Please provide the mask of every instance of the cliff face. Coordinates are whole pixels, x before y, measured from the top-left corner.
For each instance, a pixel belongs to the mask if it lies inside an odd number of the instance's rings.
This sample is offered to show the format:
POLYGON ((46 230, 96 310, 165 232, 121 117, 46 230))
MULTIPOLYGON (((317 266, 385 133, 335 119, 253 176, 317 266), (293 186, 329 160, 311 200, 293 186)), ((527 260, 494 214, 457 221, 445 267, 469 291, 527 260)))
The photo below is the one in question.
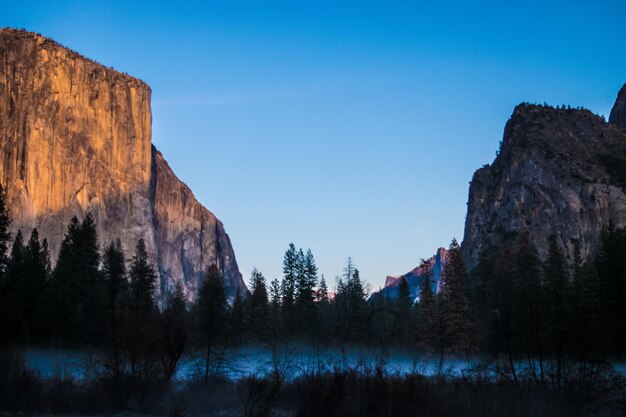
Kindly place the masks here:
POLYGON ((198 285, 211 264, 216 263, 224 276, 227 293, 231 296, 235 294, 238 288, 245 292, 246 288, 239 271, 231 243, 222 223, 196 200, 191 190, 178 179, 165 160, 162 154, 153 147, 152 149, 153 173, 152 198, 157 257, 162 279, 168 282, 176 282, 178 277, 184 277, 186 286, 192 299, 197 293, 198 285))
POLYGON ((56 257, 69 220, 76 214, 80 219, 90 210, 97 222, 101 246, 119 237, 128 257, 132 255, 136 241, 143 237, 161 275, 162 287, 180 281, 193 299, 199 278, 211 262, 220 262, 228 288, 244 287, 231 246, 220 222, 195 200, 190 190, 174 175, 161 156, 151 147, 151 88, 141 81, 90 61, 50 40, 35 34, 2 28, 0 36, 0 178, 6 189, 13 222, 13 232, 21 228, 27 235, 34 226, 48 239, 52 257, 56 257))
POLYGON ((609 122, 616 124, 622 127, 626 128, 626 83, 619 92, 609 117, 609 122))
MULTIPOLYGON (((547 257, 549 237, 553 234, 571 262, 575 245, 579 245, 583 259, 596 251, 600 232, 612 222, 617 227, 626 227, 626 131, 616 124, 608 122, 586 110, 553 108, 544 106, 519 105, 506 125, 500 151, 493 163, 476 171, 470 185, 463 249, 469 269, 475 267, 481 252, 491 244, 497 245, 523 231, 527 231, 541 258, 547 257)), ((625 89, 623 89, 611 115, 611 121, 619 122, 625 89)))

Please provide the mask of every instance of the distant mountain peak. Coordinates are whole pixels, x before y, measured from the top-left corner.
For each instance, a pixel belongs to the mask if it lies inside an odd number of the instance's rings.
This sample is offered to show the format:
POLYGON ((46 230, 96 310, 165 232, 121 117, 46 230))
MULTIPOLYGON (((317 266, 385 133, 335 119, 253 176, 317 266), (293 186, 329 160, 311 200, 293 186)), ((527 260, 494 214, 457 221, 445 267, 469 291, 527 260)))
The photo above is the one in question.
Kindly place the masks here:
MULTIPOLYGON (((399 293, 399 285, 403 276, 407 281, 412 299, 418 299, 419 293, 419 281, 425 277, 425 273, 419 265, 406 274, 397 276, 387 276, 384 287, 380 290, 372 294, 373 298, 380 296, 387 296, 393 299, 397 298, 399 293)), ((447 249, 440 247, 430 259, 432 266, 432 275, 430 278, 431 287, 434 293, 439 292, 439 286, 443 269, 446 262, 448 253, 447 249)))

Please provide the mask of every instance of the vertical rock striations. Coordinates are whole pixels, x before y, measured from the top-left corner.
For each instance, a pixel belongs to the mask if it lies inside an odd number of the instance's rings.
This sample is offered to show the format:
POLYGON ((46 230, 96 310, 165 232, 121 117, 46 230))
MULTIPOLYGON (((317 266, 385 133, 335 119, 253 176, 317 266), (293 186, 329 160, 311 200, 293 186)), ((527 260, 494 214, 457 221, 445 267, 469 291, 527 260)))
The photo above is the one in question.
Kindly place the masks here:
POLYGON ((575 247, 579 245, 583 259, 597 250, 600 233, 612 223, 617 227, 626 227, 626 130, 617 125, 624 116, 624 104, 626 88, 623 88, 612 112, 610 123, 586 110, 521 104, 517 106, 506 125, 500 151, 493 163, 476 170, 470 185, 463 249, 469 269, 475 267, 481 252, 491 245, 498 245, 515 236, 519 231, 527 231, 540 256, 546 258, 549 238, 553 234, 572 262, 575 247))
POLYGON ((182 283, 190 299, 194 296, 199 279, 210 263, 217 262, 223 270, 227 287, 233 292, 237 288, 245 288, 228 238, 220 222, 196 200, 188 187, 178 180, 161 155, 151 146, 151 89, 144 82, 93 62, 40 35, 9 29, 1 29, 0 35, 0 179, 7 191, 14 232, 20 227, 27 233, 35 226, 48 240, 52 255, 56 257, 69 220, 75 215, 82 217, 90 210, 96 219, 101 244, 120 238, 129 257, 138 238, 144 238, 161 276, 162 285, 169 287, 176 282, 182 283))
POLYGON ((232 296, 239 289, 246 291, 229 238, 225 232, 222 222, 196 200, 191 190, 177 178, 159 151, 152 147, 153 175, 152 197, 158 263, 162 282, 177 282, 177 277, 185 277, 185 285, 192 299, 197 292, 198 285, 211 264, 216 263, 224 276, 227 293, 232 296))

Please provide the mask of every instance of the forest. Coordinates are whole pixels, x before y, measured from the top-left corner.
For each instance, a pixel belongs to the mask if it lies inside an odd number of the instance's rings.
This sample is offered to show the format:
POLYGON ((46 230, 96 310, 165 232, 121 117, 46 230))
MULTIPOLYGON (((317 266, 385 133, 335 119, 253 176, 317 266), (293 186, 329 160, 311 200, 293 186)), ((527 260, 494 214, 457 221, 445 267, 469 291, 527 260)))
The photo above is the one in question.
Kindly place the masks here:
POLYGON ((611 227, 603 233, 595 258, 567 260, 552 238, 548 258, 539 259, 527 235, 522 233, 501 246, 484 249, 479 265, 468 275, 458 241, 452 240, 437 294, 432 291, 431 261, 422 259, 419 298, 412 299, 406 279, 401 278, 397 300, 371 293, 350 257, 331 291, 324 276, 319 276, 313 253, 289 244, 283 259, 283 278, 268 282, 260 271, 251 271, 248 293, 238 293, 228 300, 218 266, 211 265, 193 303, 188 303, 180 286, 162 292, 143 240, 139 240, 129 260, 117 240, 100 247, 92 214, 71 220, 53 268, 45 239, 41 241, 36 228, 26 238, 20 230, 14 237, 8 232, 11 220, 4 193, 0 192, 0 410, 90 414, 123 410, 150 412, 197 413, 233 406, 245 415, 269 415, 282 404, 296 415, 329 415, 329 409, 312 406, 324 397, 338 415, 410 415, 417 409, 429 414, 477 415, 481 400, 492 405, 480 415, 586 415, 594 410, 601 415, 622 415, 626 402, 623 376, 617 369, 626 351, 626 230, 611 227), (293 342, 313 346, 373 346, 383 351, 397 346, 421 353, 436 364, 436 375, 393 375, 380 368, 366 369, 323 367, 290 381, 279 364, 280 348, 293 342), (49 380, 26 368, 21 353, 29 345, 93 351, 90 378, 55 377, 49 380), (223 373, 226 354, 241 345, 262 346, 277 356, 268 376, 251 375, 234 382, 223 373), (194 357, 195 375, 181 387, 175 373, 183 357, 194 357), (444 373, 448 358, 461 358, 474 365, 460 376, 444 373), (508 400, 520 402, 514 412, 501 410, 508 400))

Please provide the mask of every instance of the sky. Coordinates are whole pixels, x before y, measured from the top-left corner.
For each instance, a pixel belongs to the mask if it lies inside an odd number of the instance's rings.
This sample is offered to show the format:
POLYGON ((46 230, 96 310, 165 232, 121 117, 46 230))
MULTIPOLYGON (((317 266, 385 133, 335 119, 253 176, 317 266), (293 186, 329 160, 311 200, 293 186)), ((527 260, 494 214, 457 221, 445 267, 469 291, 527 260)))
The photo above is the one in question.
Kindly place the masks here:
POLYGON ((92 59, 146 81, 152 87, 153 141, 179 177, 191 187, 199 201, 224 222, 245 280, 255 266, 270 280, 282 276, 282 257, 289 243, 312 251, 331 288, 350 256, 373 290, 383 285, 386 276, 405 273, 453 239, 462 240, 469 182, 475 169, 493 161, 506 122, 515 105, 523 101, 584 107, 607 117, 619 88, 626 82, 626 1, 535 1, 413 2, 268 1, 261 2, 55 1, 1 0, 0 26, 23 28, 43 34, 92 59))

